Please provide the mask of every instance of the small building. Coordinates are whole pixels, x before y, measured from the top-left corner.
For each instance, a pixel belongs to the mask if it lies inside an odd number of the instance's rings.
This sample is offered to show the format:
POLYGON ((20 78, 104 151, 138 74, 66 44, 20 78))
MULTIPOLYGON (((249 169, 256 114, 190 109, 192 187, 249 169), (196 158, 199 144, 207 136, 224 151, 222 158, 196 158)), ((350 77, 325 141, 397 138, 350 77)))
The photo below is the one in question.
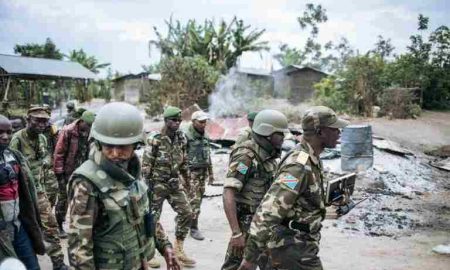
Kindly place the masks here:
POLYGON ((244 84, 241 86, 257 91, 256 96, 273 95, 273 79, 272 75, 269 71, 260 69, 248 68, 239 68, 236 72, 240 80, 244 84))
POLYGON ((274 88, 274 97, 287 97, 289 101, 295 104, 306 101, 310 99, 314 96, 314 89, 313 85, 329 75, 327 73, 311 67, 306 67, 295 65, 290 65, 288 66, 273 72, 274 88))
POLYGON ((159 73, 155 74, 151 74, 147 72, 143 72, 138 74, 129 74, 122 76, 113 79, 113 98, 117 101, 124 101, 128 102, 132 104, 136 104, 140 102, 144 97, 144 93, 148 92, 152 85, 153 84, 161 80, 161 76, 159 73))

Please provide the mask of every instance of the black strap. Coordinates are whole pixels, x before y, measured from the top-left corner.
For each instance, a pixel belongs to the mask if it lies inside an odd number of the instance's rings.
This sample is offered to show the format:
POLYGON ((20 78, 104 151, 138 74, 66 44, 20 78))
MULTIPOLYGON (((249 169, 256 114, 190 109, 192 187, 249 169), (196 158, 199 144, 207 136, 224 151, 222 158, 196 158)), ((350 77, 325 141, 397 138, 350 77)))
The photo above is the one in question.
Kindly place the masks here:
POLYGON ((285 226, 290 229, 295 230, 301 231, 302 232, 309 233, 311 232, 309 224, 300 223, 293 220, 286 219, 282 221, 281 225, 285 226))

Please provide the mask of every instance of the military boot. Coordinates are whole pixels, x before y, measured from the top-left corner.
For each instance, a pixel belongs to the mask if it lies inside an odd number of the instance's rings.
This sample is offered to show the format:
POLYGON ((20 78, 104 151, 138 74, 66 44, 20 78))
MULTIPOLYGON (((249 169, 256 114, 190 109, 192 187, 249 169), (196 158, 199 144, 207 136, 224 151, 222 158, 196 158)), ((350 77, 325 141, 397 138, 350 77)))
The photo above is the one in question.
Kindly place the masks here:
POLYGON ((58 228, 59 238, 64 239, 66 239, 68 236, 66 232, 65 232, 61 221, 61 223, 58 222, 58 228))
POLYGON ((148 262, 149 267, 154 268, 160 268, 161 263, 160 262, 156 257, 154 257, 149 261, 148 262))
POLYGON ((198 219, 193 219, 195 220, 192 220, 191 228, 190 229, 190 233, 191 237, 195 239, 196 240, 204 240, 204 236, 203 235, 198 228, 198 219))
POLYGON ((189 268, 195 267, 196 263, 196 261, 186 255, 184 251, 184 240, 182 240, 176 239, 175 244, 175 255, 179 261, 183 264, 184 267, 189 268))

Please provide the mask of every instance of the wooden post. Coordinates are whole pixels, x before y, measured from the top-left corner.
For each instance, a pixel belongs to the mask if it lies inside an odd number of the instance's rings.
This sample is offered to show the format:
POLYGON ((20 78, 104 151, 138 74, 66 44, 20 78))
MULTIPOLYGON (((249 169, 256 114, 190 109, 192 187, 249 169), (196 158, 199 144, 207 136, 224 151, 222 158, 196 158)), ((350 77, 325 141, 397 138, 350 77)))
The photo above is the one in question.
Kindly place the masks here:
POLYGON ((6 87, 4 96, 3 101, 6 102, 8 101, 8 93, 10 85, 11 78, 9 76, 7 80, 7 85, 6 87))

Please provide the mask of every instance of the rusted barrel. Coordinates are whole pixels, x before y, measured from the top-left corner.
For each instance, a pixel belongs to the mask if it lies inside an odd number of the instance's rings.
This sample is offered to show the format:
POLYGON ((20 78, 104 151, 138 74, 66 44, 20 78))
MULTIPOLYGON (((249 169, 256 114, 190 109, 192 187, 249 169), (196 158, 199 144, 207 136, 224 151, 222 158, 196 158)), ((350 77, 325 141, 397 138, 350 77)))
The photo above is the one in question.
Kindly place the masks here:
POLYGON ((344 171, 362 171, 372 167, 373 163, 372 131, 371 126, 369 125, 349 125, 343 129, 341 139, 341 169, 344 171))

